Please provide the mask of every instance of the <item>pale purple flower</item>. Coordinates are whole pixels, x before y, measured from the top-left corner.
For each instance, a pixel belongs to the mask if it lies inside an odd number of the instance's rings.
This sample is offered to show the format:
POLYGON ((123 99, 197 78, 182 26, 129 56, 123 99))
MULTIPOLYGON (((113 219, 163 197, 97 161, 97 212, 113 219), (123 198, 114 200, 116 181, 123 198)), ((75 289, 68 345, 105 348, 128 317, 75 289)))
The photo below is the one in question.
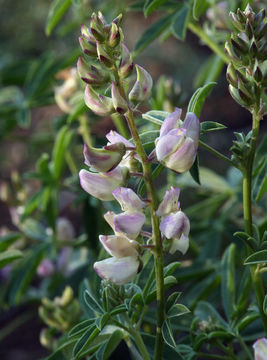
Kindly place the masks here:
POLYGON ((80 182, 83 189, 91 195, 101 200, 105 201, 109 201, 113 200, 112 191, 121 186, 127 181, 128 175, 128 170, 126 167, 122 167, 118 166, 113 170, 106 173, 94 173, 87 171, 83 169, 79 172, 80 182))
POLYGON ((48 277, 52 275, 53 274, 55 270, 55 266, 52 261, 48 259, 44 259, 39 265, 37 269, 37 274, 42 277, 48 277))
POLYGON ((121 135, 115 131, 113 130, 111 130, 106 136, 106 137, 111 144, 122 143, 128 148, 132 148, 134 149, 135 147, 130 141, 126 139, 121 135))
POLYGON ((119 187, 112 192, 112 193, 115 198, 120 204, 123 211, 129 211, 134 212, 143 209, 146 205, 146 203, 141 200, 138 196, 132 189, 123 187, 119 187))
POLYGON ((254 356, 255 360, 266 360, 267 358, 267 339, 265 338, 260 338, 253 344, 254 352, 254 356))
POLYGON ((138 236, 145 222, 145 216, 143 213, 139 212, 125 212, 114 216, 113 223, 114 221, 114 228, 115 232, 122 233, 128 236, 129 238, 134 239, 138 236))
POLYGON ((103 246, 106 251, 112 256, 118 258, 119 258, 136 255, 135 256, 139 255, 138 254, 137 249, 138 244, 136 241, 128 239, 126 236, 122 235, 101 235, 100 234, 99 239, 103 246))
POLYGON ((180 114, 181 116, 181 109, 177 109, 165 119, 161 127, 160 136, 155 140, 156 148, 156 154, 158 161, 164 164, 168 168, 180 173, 189 170, 195 161, 200 131, 200 125, 199 120, 194 113, 187 113, 184 123, 181 126, 180 114))
POLYGON ((176 250, 180 250, 184 255, 188 249, 189 245, 189 239, 188 237, 190 229, 190 224, 189 220, 185 214, 181 210, 176 212, 172 213, 162 219, 160 224, 160 228, 162 235, 168 239, 172 239, 171 246, 169 251, 172 255, 176 250))
POLYGON ((94 263, 94 269, 101 278, 108 280, 118 285, 122 285, 128 282, 137 274, 140 262, 136 256, 128 256, 120 258, 113 257, 94 263))
POLYGON ((180 206, 180 204, 178 200, 179 198, 180 190, 179 188, 175 188, 171 186, 170 190, 167 190, 161 203, 160 204, 156 213, 159 216, 165 216, 171 213, 171 212, 175 212, 179 210, 180 206))

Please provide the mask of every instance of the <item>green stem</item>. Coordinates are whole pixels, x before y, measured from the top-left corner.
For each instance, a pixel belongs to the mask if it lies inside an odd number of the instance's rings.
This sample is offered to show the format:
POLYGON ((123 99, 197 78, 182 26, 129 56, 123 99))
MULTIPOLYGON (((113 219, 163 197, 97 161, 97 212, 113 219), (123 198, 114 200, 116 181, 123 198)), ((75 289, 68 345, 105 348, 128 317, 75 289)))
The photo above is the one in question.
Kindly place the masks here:
MULTIPOLYGON (((255 109, 252 115, 253 115, 252 135, 251 142, 251 149, 248 160, 246 166, 243 170, 243 210, 244 218, 245 230, 249 235, 253 237, 252 204, 251 194, 252 190, 252 178, 253 166, 255 155, 258 137, 259 129, 259 124, 260 120, 255 109)), ((259 310, 263 324, 265 330, 267 335, 267 316, 264 312, 263 307, 264 298, 265 296, 263 284, 260 272, 257 270, 257 265, 250 265, 250 271, 256 297, 259 310)), ((248 247, 247 251, 248 255, 252 252, 248 247)))
POLYGON ((248 348, 242 337, 243 336, 238 335, 238 337, 239 341, 247 355, 249 356, 247 357, 251 360, 254 360, 254 358, 251 352, 248 348))
POLYGON ((200 357, 206 358, 218 360, 231 360, 232 358, 228 356, 214 354, 210 354, 199 352, 196 354, 200 357))
POLYGON ((156 214, 157 204, 156 194, 154 188, 152 177, 151 165, 147 160, 147 156, 142 145, 137 128, 134 121, 132 110, 128 109, 130 110, 126 113, 126 116, 130 130, 136 146, 137 152, 140 157, 142 164, 144 176, 144 180, 146 185, 150 207, 152 227, 152 232, 155 246, 154 251, 155 271, 156 277, 157 299, 157 327, 156 332, 155 355, 154 360, 161 360, 163 352, 163 344, 162 327, 164 320, 165 315, 164 312, 164 286, 163 263, 163 250, 160 231, 159 228, 159 219, 156 214))
POLYGON ((199 145, 201 146, 207 150, 212 153, 216 156, 227 162, 231 165, 237 168, 238 168, 236 164, 230 159, 213 148, 205 143, 203 141, 199 140, 199 145))
POLYGON ((200 26, 194 23, 190 22, 188 25, 188 28, 204 42, 211 50, 215 53, 227 64, 231 61, 230 60, 221 47, 211 38, 206 34, 200 26))
POLYGON ((88 126, 87 119, 84 115, 82 115, 78 117, 78 119, 80 124, 79 131, 83 138, 83 142, 88 145, 91 146, 92 146, 92 142, 90 134, 90 130, 88 126))

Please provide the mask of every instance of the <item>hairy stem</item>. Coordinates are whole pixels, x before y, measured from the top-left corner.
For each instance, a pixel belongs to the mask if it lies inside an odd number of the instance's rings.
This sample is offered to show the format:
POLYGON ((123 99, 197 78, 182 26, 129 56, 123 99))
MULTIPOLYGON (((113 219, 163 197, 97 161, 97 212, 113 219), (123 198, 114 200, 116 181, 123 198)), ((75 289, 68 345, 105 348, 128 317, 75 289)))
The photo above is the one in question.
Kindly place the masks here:
POLYGON ((130 110, 126 113, 126 116, 130 130, 136 146, 137 152, 140 157, 142 164, 144 176, 144 180, 146 185, 148 196, 151 215, 152 229, 153 238, 155 246, 154 250, 155 272, 156 276, 157 298, 157 328, 156 332, 155 355, 154 359, 158 360, 162 359, 163 347, 162 327, 164 320, 165 315, 164 312, 164 287, 163 264, 163 251, 160 231, 159 228, 159 219, 156 214, 157 206, 156 194, 154 188, 152 179, 152 175, 151 166, 147 159, 147 156, 145 152, 138 133, 134 120, 132 110, 128 109, 130 110))
MULTIPOLYGON (((251 149, 246 168, 243 171, 243 212, 244 216, 245 230, 249 235, 253 237, 252 206, 252 201, 251 197, 252 189, 252 177, 253 167, 256 149, 258 137, 259 129, 259 124, 260 120, 257 114, 256 109, 253 113, 253 124, 252 128, 251 149)), ((267 334, 267 316, 264 312, 263 308, 264 296, 265 296, 263 284, 260 272, 257 271, 257 265, 251 265, 250 270, 252 281, 261 317, 266 334, 267 334)), ((252 252, 248 249, 248 255, 252 252)))
POLYGON ((206 34, 200 26, 194 23, 190 22, 188 25, 188 28, 204 42, 211 50, 215 53, 227 64, 231 61, 230 60, 226 54, 225 54, 223 49, 215 42, 214 41, 211 37, 206 34))

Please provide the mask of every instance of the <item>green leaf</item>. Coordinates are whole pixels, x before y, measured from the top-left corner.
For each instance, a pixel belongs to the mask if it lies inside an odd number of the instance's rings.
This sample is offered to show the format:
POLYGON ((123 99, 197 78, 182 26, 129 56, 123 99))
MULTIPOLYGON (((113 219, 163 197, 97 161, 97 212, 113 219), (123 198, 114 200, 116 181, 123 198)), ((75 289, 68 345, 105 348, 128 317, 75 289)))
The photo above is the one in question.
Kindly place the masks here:
POLYGON ((153 131, 148 131, 140 134, 140 138, 143 145, 145 147, 149 145, 154 145, 155 140, 158 136, 159 138, 159 130, 151 130, 153 131))
MULTIPOLYGON (((177 284, 177 281, 175 277, 173 276, 168 276, 164 278, 164 288, 165 290, 177 284)), ((156 290, 156 286, 154 282, 154 285, 152 289, 148 295, 145 300, 146 304, 149 304, 156 299, 156 295, 157 291, 156 290)))
POLYGON ((23 257, 23 253, 21 251, 14 249, 10 250, 8 250, 0 253, 0 268, 2 268, 8 264, 18 259, 23 257))
POLYGON ((72 2, 72 0, 53 0, 51 4, 49 9, 48 16, 46 24, 46 28, 45 31, 47 36, 49 36, 54 28, 58 23, 70 6, 72 2))
POLYGON ((58 180, 62 174, 63 168, 65 164, 65 154, 69 145, 73 135, 73 131, 68 128, 68 126, 63 126, 57 135, 55 143, 53 150, 52 158, 53 160, 53 166, 52 166, 55 179, 58 180))
POLYGON ((123 338, 124 337, 124 333, 121 330, 117 329, 119 330, 115 330, 110 337, 99 349, 96 354, 96 359, 99 360, 107 360, 111 355, 115 349, 116 349, 123 338))
POLYGON ((199 158, 197 154, 196 157, 196 158, 192 166, 189 171, 191 176, 192 176, 193 180, 199 185, 201 185, 200 179, 199 168, 199 158))
POLYGON ((145 3, 144 8, 144 12, 145 16, 149 16, 152 12, 159 8, 159 7, 163 4, 168 0, 147 0, 145 3))
POLYGON ((266 315, 267 315, 267 296, 266 294, 264 299, 263 306, 263 310, 266 315))
POLYGON ((263 250, 255 253, 246 258, 245 262, 244 260, 244 265, 250 265, 254 264, 267 263, 267 250, 263 250))
MULTIPOLYGON (((167 344, 164 346, 162 360, 169 360, 173 359, 178 360, 183 360, 183 359, 178 351, 173 347, 167 344)), ((151 359, 154 359, 154 353, 155 341, 155 337, 151 335, 143 333, 142 332, 142 337, 148 351, 151 357, 151 359)))
POLYGON ((31 281, 35 275, 38 266, 42 260, 44 256, 45 251, 49 245, 47 243, 36 246, 30 253, 19 265, 16 269, 13 276, 12 280, 11 287, 9 294, 9 300, 11 304, 18 304, 20 301, 28 285, 31 281))
POLYGON ((185 314, 190 312, 190 311, 185 305, 181 304, 175 304, 168 310, 167 315, 167 317, 171 318, 173 317, 177 317, 185 314))
POLYGON ((79 335, 84 332, 94 323, 95 319, 87 319, 74 326, 70 331, 68 335, 69 337, 73 337, 79 335))
POLYGON ((31 116, 30 109, 25 106, 27 105, 25 105, 19 110, 17 118, 18 125, 24 128, 28 128, 30 126, 31 122, 31 116))
POLYGON ((182 265, 181 264, 181 263, 177 261, 176 261, 174 262, 173 262, 164 267, 164 277, 166 277, 172 275, 175 270, 182 265))
POLYGON ((184 4, 184 6, 180 9, 179 9, 174 18, 172 26, 172 32, 174 36, 181 40, 184 40, 186 35, 186 31, 189 19, 190 13, 190 7, 188 4, 184 4))
POLYGON ((209 2, 206 0, 194 0, 193 7, 193 16, 195 20, 199 20, 197 19, 207 10, 209 6, 209 2))
POLYGON ((156 110, 151 110, 144 114, 142 114, 142 118, 149 121, 154 123, 160 126, 161 126, 163 122, 170 114, 169 112, 156 110))
POLYGON ((0 237, 0 251, 4 251, 5 250, 17 240, 21 237, 21 233, 11 232, 5 235, 0 237))
POLYGON ((173 334, 171 326, 168 320, 169 319, 166 319, 163 324, 162 329, 162 335, 166 344, 167 344, 175 349, 176 347, 176 343, 173 334))
POLYGON ((195 91, 190 100, 187 111, 189 112, 193 112, 197 117, 200 117, 201 112, 204 102, 206 98, 209 94, 216 83, 215 82, 211 82, 207 84, 200 88, 195 91))
POLYGON ((133 55, 134 58, 155 39, 169 26, 172 20, 173 14, 169 14, 165 16, 164 16, 150 26, 141 36, 137 42, 135 48, 133 55))
POLYGON ((194 81, 194 88, 197 88, 207 84, 211 82, 217 81, 220 75, 225 64, 221 57, 215 54, 213 54, 202 64, 201 64, 197 73, 196 77, 194 81))
POLYGON ((103 313, 103 309, 102 308, 95 299, 90 293, 88 290, 85 290, 84 294, 84 298, 85 302, 90 309, 96 314, 101 314, 103 313))
POLYGON ((259 187, 258 194, 257 192, 256 198, 256 202, 258 202, 263 196, 267 191, 267 176, 266 174, 262 181, 259 187))
POLYGON ((222 275, 221 292, 223 307, 228 319, 228 321, 235 310, 236 306, 235 300, 235 286, 236 288, 235 281, 235 244, 232 243, 226 250, 223 256, 222 263, 222 275))
POLYGON ((176 304, 177 300, 178 300, 182 293, 180 292, 175 292, 171 294, 168 298, 166 304, 166 311, 167 313, 169 309, 175 304, 176 304))
MULTIPOLYGON (((115 316, 116 315, 127 311, 127 307, 123 304, 116 306, 110 313, 111 316, 115 316)), ((139 294, 135 294, 131 300, 132 302, 133 300, 136 295, 141 295, 139 294)))
POLYGON ((226 322, 220 315, 216 310, 210 303, 202 301, 200 301, 197 306, 195 310, 195 314, 197 318, 201 321, 213 322, 212 323, 213 325, 220 326, 226 329, 228 329, 228 325, 226 322))
POLYGON ((66 351, 68 351, 72 349, 73 345, 76 340, 75 339, 71 339, 71 340, 65 342, 57 348, 57 350, 52 354, 44 359, 45 360, 67 360, 70 358, 66 358, 65 355, 66 351))
POLYGON ((246 309, 248 301, 250 300, 250 297, 252 285, 249 266, 248 268, 247 266, 243 272, 238 290, 237 305, 237 312, 242 313, 246 309))
POLYGON ((108 312, 105 313, 101 316, 100 316, 96 319, 95 324, 100 331, 103 329, 110 317, 110 313, 106 313, 108 312))
POLYGON ((205 133, 205 132, 221 130, 225 129, 227 127, 224 125, 216 122, 210 121, 204 121, 206 122, 201 122, 201 132, 205 133))
POLYGON ((95 327, 95 324, 92 324, 87 330, 84 334, 76 343, 73 349, 73 355, 75 359, 79 358, 79 354, 81 354, 92 342, 98 335, 100 331, 99 329, 95 327))

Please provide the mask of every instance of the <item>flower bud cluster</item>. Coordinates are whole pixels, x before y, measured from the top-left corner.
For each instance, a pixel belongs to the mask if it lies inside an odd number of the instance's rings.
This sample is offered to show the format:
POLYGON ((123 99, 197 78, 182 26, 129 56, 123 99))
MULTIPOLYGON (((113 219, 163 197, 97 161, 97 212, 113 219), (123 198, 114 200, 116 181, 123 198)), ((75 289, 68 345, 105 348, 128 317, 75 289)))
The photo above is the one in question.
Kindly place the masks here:
POLYGON ((262 117, 264 113, 264 105, 261 98, 262 91, 267 85, 267 79, 264 70, 263 62, 267 59, 266 55, 266 45, 267 23, 264 9, 255 14, 249 4, 243 12, 239 8, 236 14, 230 12, 230 17, 235 29, 231 36, 231 40, 226 42, 225 46, 225 50, 231 61, 227 69, 227 79, 229 83, 229 91, 234 100, 247 109, 253 111, 254 105, 257 104, 257 109, 262 117))
POLYGON ((123 212, 119 214, 109 212, 104 215, 105 219, 114 231, 114 235, 100 235, 99 240, 104 248, 112 257, 95 263, 94 268, 100 277, 109 280, 118 285, 121 285, 129 281, 132 277, 136 275, 140 267, 139 252, 139 244, 137 240, 145 221, 145 217, 143 210, 146 205, 146 203, 142 201, 132 189, 121 187, 113 191, 112 193, 114 197, 120 204, 123 212))
POLYGON ((200 132, 200 125, 199 120, 194 113, 187 113, 185 120, 182 124, 180 118, 182 110, 178 108, 165 119, 160 130, 160 136, 155 140, 156 148, 156 154, 157 160, 163 164, 168 168, 180 173, 184 172, 190 169, 194 162, 196 157, 197 150, 200 132))
POLYGON ((80 306, 78 300, 74 298, 74 294, 72 288, 68 285, 63 292, 62 297, 55 297, 53 301, 45 297, 41 299, 42 304, 39 308, 39 315, 44 322, 48 327, 42 330, 40 336, 40 340, 42 345, 50 349, 53 347, 53 343, 56 343, 56 338, 54 338, 55 335, 58 336, 58 333, 64 333, 73 327, 74 324, 79 320, 80 314, 80 306))
POLYGON ((171 187, 170 190, 167 190, 163 199, 158 208, 156 213, 161 219, 160 228, 161 234, 169 241, 165 241, 164 244, 165 249, 172 254, 178 250, 184 254, 186 253, 189 247, 189 239, 188 237, 190 229, 190 223, 188 217, 181 211, 180 206, 179 200, 180 189, 171 187))
POLYGON ((152 78, 146 70, 135 64, 137 79, 130 90, 123 81, 132 74, 134 66, 130 52, 123 42, 124 38, 120 25, 122 17, 121 15, 114 19, 111 24, 107 23, 103 15, 99 11, 98 15, 92 14, 89 28, 83 25, 81 29, 81 35, 79 39, 80 45, 84 53, 84 57, 79 57, 77 64, 78 73, 83 81, 87 84, 85 90, 85 103, 96 114, 102 116, 109 115, 116 112, 121 114, 125 114, 131 106, 136 106, 150 98, 152 86, 152 78), (101 93, 99 88, 104 88, 101 93), (109 93, 109 96, 103 95, 109 93))

